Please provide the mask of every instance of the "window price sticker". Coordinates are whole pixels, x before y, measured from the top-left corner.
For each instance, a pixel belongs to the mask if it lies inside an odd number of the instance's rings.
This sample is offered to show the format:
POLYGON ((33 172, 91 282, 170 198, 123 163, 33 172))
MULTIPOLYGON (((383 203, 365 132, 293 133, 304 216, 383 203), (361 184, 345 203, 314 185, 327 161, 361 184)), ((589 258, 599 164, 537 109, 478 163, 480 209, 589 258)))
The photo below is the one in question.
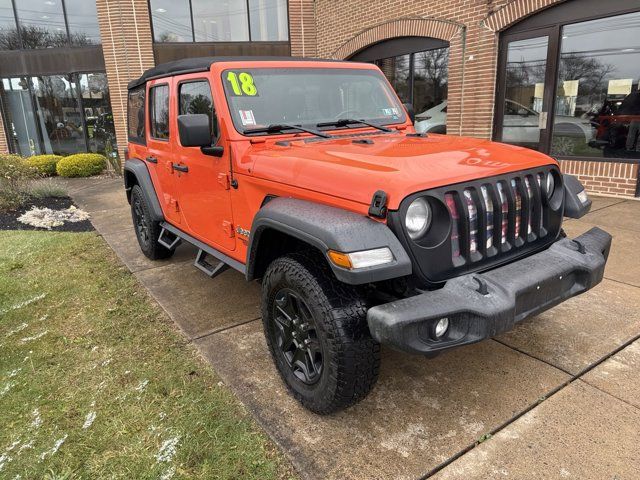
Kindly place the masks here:
POLYGON ((239 112, 241 120, 243 126, 247 126, 251 125, 252 126, 256 125, 256 123, 254 115, 252 110, 239 110, 239 112))

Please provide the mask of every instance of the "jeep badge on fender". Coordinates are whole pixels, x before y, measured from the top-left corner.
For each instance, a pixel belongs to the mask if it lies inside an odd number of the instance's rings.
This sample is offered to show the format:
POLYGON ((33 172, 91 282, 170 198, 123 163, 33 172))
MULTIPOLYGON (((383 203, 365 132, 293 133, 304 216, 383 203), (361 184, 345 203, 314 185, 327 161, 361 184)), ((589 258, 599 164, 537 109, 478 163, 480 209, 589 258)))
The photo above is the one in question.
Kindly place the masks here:
POLYGON ((125 164, 125 186, 140 247, 149 259, 168 258, 183 240, 199 248, 194 265, 213 278, 230 267, 244 274, 248 281, 261 280, 263 328, 275 366, 293 396, 311 411, 326 415, 362 400, 375 384, 379 371, 381 343, 408 353, 432 356, 442 351, 486 339, 512 328, 516 323, 586 291, 602 280, 612 236, 597 227, 575 239, 566 238, 562 229, 563 217, 580 218, 592 205, 578 179, 561 173, 557 161, 536 151, 477 139, 434 134, 416 134, 409 114, 378 67, 372 64, 305 59, 233 58, 223 57, 187 59, 154 67, 128 85, 128 158, 125 164))

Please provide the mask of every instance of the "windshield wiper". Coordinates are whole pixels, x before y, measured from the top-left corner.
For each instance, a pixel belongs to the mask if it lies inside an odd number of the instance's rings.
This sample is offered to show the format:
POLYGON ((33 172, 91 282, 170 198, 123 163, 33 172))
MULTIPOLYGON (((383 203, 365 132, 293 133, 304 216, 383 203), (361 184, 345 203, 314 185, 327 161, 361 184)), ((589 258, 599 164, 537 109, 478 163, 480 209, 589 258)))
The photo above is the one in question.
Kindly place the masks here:
POLYGON ((327 122, 317 123, 315 127, 323 127, 330 126, 343 127, 355 124, 361 124, 372 127, 385 132, 392 132, 393 130, 389 128, 367 121, 360 119, 354 119, 345 118, 327 122))
POLYGON ((278 133, 282 132, 286 130, 297 130, 315 135, 324 138, 334 138, 329 134, 327 134, 314 129, 303 127, 299 125, 287 124, 271 124, 266 127, 262 127, 249 129, 245 129, 242 133, 278 133))

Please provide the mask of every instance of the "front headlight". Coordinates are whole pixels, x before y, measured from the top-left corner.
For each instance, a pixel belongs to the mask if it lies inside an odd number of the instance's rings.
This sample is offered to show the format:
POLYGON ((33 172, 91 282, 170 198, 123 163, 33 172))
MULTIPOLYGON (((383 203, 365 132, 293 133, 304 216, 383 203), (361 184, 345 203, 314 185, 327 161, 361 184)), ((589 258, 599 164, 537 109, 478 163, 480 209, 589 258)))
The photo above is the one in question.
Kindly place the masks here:
POLYGON ((553 175, 552 172, 548 172, 546 176, 546 184, 547 198, 551 198, 552 197, 555 190, 555 180, 553 175))
POLYGON ((429 227, 431 222, 431 209, 425 198, 418 198, 412 202, 408 208, 405 219, 405 225, 409 235, 414 240, 419 238, 425 234, 429 227))

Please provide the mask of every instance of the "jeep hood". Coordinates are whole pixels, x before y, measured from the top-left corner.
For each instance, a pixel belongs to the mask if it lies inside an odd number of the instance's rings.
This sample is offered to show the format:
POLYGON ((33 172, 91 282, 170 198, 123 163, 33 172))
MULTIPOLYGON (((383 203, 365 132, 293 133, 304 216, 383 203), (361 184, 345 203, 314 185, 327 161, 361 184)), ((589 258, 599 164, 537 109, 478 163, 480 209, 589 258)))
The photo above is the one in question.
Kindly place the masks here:
POLYGON ((462 182, 555 163, 552 158, 530 149, 478 139, 431 134, 427 137, 410 137, 400 133, 389 134, 353 135, 328 140, 303 137, 299 139, 274 141, 269 139, 263 143, 252 144, 243 157, 242 164, 252 165, 251 172, 253 176, 306 189, 365 204, 369 204, 375 191, 384 190, 388 196, 388 209, 396 210, 403 198, 414 192, 462 182))

